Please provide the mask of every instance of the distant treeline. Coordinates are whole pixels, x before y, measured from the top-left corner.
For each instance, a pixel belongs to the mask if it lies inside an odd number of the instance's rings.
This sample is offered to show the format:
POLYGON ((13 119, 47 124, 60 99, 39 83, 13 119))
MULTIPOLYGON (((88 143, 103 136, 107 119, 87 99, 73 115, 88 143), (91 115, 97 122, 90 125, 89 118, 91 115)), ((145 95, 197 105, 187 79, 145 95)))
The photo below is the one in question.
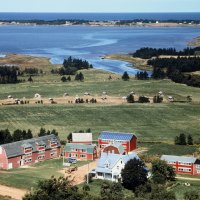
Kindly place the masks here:
POLYGON ((57 73, 61 75, 75 75, 78 70, 85 69, 93 68, 93 67, 88 61, 80 59, 73 58, 70 56, 69 58, 64 60, 63 65, 64 66, 57 70, 53 70, 50 72, 55 73, 57 73))
POLYGON ((153 57, 157 57, 161 55, 166 55, 183 56, 196 55, 200 49, 200 47, 190 48, 186 48, 181 51, 178 51, 174 48, 151 48, 145 47, 147 48, 142 48, 138 50, 136 50, 136 52, 132 54, 134 58, 135 57, 138 57, 144 59, 149 59, 153 57))
POLYGON ((183 83, 189 85, 189 86, 200 87, 200 77, 189 74, 189 72, 191 72, 200 71, 200 58, 198 57, 179 57, 175 58, 157 58, 148 60, 148 65, 152 65, 153 69, 152 78, 157 79, 169 78, 173 81, 179 83, 183 83))
POLYGON ((21 82, 17 79, 18 73, 18 69, 19 71, 18 67, 12 66, 0 66, 0 84, 12 83, 16 83, 21 82))
MULTIPOLYGON (((65 19, 47 20, 35 20, 37 19, 31 20, 19 20, 15 19, 17 20, 2 20, 2 22, 9 23, 14 23, 12 22, 19 23, 30 23, 38 25, 62 25, 66 23, 66 21, 70 22, 72 25, 76 25, 87 24, 90 22, 103 22, 108 23, 106 22, 111 22, 111 20, 105 20, 101 21, 97 20, 90 20, 72 19, 65 19)), ((120 20, 114 21, 116 25, 123 25, 140 22, 145 23, 156 23, 157 21, 158 20, 138 19, 134 19, 132 20, 120 20)), ((199 24, 200 22, 200 20, 159 20, 160 23, 171 23, 188 24, 199 24)))

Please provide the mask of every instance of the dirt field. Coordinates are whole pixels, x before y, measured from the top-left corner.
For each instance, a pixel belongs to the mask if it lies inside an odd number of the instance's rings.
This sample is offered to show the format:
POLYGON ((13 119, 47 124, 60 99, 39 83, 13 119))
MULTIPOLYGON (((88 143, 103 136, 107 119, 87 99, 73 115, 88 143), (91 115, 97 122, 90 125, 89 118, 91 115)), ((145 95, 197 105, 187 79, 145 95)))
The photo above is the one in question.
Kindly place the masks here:
POLYGON ((96 167, 96 161, 94 161, 90 163, 80 167, 78 167, 78 170, 70 173, 66 172, 66 170, 62 169, 64 170, 58 171, 63 174, 64 174, 65 177, 68 177, 73 180, 75 185, 77 185, 84 182, 84 178, 87 173, 96 167))
POLYGON ((12 197, 12 198, 17 200, 21 200, 23 196, 24 196, 27 191, 26 190, 18 189, 14 188, 1 185, 0 186, 0 195, 4 196, 8 196, 12 197))

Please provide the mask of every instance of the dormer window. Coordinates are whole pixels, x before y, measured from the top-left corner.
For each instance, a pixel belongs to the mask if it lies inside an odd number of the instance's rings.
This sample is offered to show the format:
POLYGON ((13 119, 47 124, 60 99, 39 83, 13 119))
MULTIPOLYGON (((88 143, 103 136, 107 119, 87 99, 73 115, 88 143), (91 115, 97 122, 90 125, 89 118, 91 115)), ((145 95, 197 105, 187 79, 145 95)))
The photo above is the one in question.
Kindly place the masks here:
POLYGON ((104 165, 106 167, 104 168, 109 168, 110 164, 107 160, 104 165))
POLYGON ((59 145, 58 144, 57 140, 51 140, 50 142, 50 146, 51 148, 55 148, 59 145))

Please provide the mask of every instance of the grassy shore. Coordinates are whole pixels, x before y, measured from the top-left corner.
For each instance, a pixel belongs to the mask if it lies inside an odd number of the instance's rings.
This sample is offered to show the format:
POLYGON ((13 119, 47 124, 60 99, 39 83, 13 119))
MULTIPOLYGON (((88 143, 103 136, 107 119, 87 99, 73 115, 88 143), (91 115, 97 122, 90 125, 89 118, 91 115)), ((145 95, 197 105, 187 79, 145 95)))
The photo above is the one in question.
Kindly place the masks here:
POLYGON ((111 55, 106 55, 104 58, 108 59, 117 60, 125 61, 130 63, 134 66, 133 67, 139 68, 137 69, 143 70, 152 71, 152 68, 151 67, 147 65, 147 61, 146 59, 136 58, 131 55, 127 54, 109 54, 111 55))

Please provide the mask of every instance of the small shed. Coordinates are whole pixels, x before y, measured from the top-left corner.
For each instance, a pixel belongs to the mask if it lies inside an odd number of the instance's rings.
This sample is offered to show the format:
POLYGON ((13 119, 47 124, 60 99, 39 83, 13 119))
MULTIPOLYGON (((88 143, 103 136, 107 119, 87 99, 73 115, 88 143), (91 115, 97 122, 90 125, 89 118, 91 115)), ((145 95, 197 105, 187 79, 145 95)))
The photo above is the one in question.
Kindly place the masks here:
POLYGON ((92 144, 93 139, 92 134, 93 133, 72 133, 72 143, 76 143, 87 144, 92 144))

